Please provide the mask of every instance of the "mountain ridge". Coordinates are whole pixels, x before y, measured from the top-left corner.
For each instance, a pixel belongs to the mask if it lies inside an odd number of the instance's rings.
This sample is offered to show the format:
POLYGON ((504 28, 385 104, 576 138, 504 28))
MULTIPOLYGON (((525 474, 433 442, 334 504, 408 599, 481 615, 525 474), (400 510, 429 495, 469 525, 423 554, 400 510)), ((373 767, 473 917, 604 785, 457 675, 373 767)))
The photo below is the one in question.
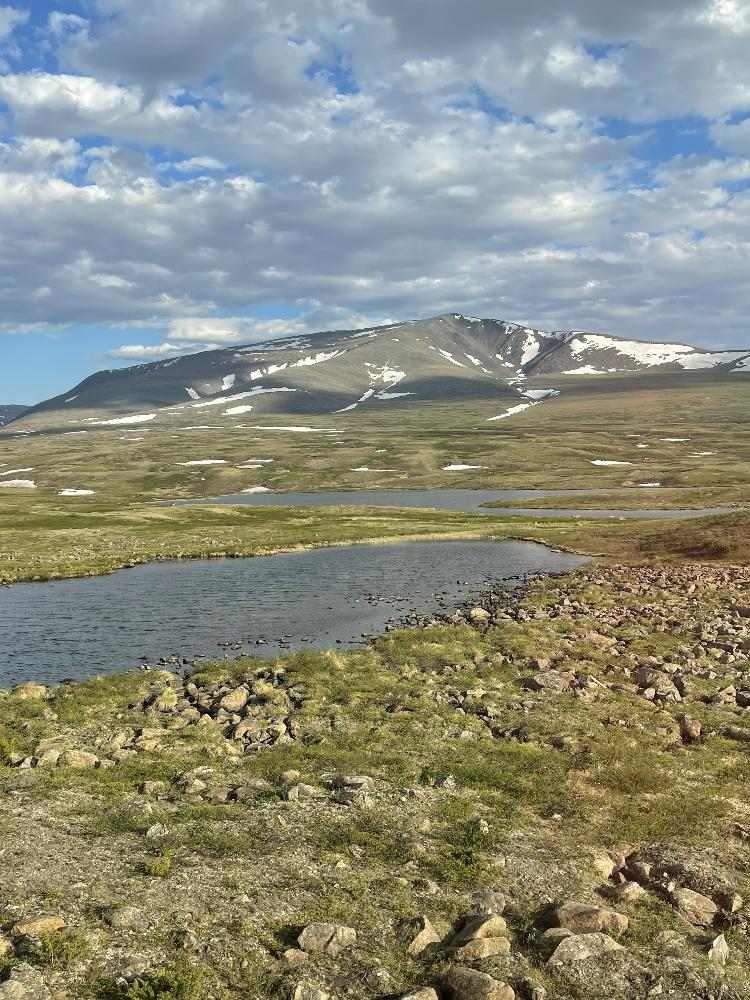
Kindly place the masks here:
POLYGON ((501 413, 486 415, 488 420, 503 419, 557 394, 559 390, 527 389, 527 379, 654 371, 682 373, 716 368, 729 373, 750 372, 750 350, 711 351, 679 343, 650 342, 573 330, 546 331, 502 320, 447 313, 431 318, 344 331, 322 331, 250 344, 225 347, 94 373, 68 391, 25 410, 18 418, 61 419, 64 423, 97 422, 96 416, 109 417, 114 425, 155 420, 160 409, 197 417, 204 411, 234 418, 245 414, 288 413, 335 414, 389 402, 403 405, 419 401, 483 398, 511 404, 501 413))

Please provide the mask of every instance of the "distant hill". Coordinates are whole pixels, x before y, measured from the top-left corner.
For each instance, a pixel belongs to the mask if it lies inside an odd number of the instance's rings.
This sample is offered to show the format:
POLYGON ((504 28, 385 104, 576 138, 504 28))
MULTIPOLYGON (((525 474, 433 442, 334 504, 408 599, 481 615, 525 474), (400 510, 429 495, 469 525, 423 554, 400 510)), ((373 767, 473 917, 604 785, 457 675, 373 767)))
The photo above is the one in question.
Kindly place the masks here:
POLYGON ((27 407, 23 405, 9 404, 7 405, 0 405, 0 427, 5 426, 17 417, 27 409, 27 407))
POLYGON ((70 424, 158 424, 165 408, 175 423, 200 423, 202 418, 278 414, 316 415, 366 410, 375 417, 394 402, 411 407, 426 401, 461 403, 469 399, 490 401, 486 419, 502 419, 559 393, 527 388, 527 378, 553 375, 559 388, 561 376, 605 375, 626 372, 690 372, 703 369, 721 369, 729 373, 750 371, 750 351, 707 351, 681 344, 650 343, 577 331, 547 332, 500 320, 446 314, 429 319, 353 331, 322 332, 247 346, 212 350, 128 368, 98 372, 61 395, 30 408, 23 416, 23 426, 70 428, 70 424))

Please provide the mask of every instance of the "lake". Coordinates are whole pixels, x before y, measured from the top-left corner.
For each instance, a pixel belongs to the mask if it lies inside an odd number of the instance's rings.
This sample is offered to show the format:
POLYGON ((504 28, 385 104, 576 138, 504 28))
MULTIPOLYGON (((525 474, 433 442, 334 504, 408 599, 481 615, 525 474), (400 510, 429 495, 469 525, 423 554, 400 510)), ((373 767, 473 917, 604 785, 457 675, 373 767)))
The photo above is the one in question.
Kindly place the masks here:
POLYGON ((137 666, 144 655, 153 664, 159 656, 219 658, 225 654, 219 643, 243 641, 242 652, 269 655, 288 648, 345 648, 360 644, 363 633, 376 634, 410 611, 425 614, 452 609, 483 590, 514 587, 521 575, 533 572, 564 572, 582 565, 587 559, 523 541, 435 541, 337 547, 245 559, 180 561, 148 564, 101 577, 19 584, 0 590, 0 688, 31 679, 49 684, 137 666))

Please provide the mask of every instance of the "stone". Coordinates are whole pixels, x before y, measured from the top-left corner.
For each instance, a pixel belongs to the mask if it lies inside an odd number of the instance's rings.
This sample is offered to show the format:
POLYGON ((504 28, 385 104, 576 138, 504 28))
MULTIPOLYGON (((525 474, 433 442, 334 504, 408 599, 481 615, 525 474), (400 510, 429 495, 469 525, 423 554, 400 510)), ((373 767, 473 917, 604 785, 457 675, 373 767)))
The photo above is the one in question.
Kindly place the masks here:
POLYGON ((308 953, 320 952, 335 957, 345 949, 355 944, 357 939, 356 931, 349 927, 327 923, 313 923, 304 928, 298 938, 298 943, 301 949, 308 953))
POLYGON ((477 623, 483 623, 488 621, 491 616, 489 612, 482 608, 478 607, 474 607, 469 612, 469 617, 472 622, 477 623))
POLYGON ((482 914, 463 921, 458 931, 454 935, 450 942, 450 948, 459 948, 469 942, 489 938, 506 936, 507 930, 507 924, 503 917, 498 914, 482 914))
POLYGON ((679 717, 680 734, 683 741, 687 743, 692 743, 697 741, 701 738, 702 728, 700 722, 687 714, 684 714, 679 717))
POLYGON ((472 897, 471 912, 478 914, 492 914, 499 915, 503 913, 506 906, 506 897, 498 890, 488 888, 477 891, 472 897))
POLYGON ((16 937, 23 936, 37 936, 50 933, 65 928, 66 924, 65 920, 59 916, 47 915, 20 921, 15 924, 11 931, 12 936, 16 937))
POLYGON ((688 888, 677 888, 671 892, 670 899, 679 914, 691 924, 695 926, 710 926, 715 918, 718 909, 715 903, 707 897, 688 888))
POLYGON ((65 750, 60 755, 57 762, 59 766, 68 767, 76 769, 94 768, 99 762, 98 758, 95 754, 78 750, 65 750))
POLYGON ((234 714, 241 711, 245 706, 249 699, 249 693, 247 689, 243 687, 237 687, 222 697, 218 707, 231 714, 234 714))
POLYGON ((24 682, 17 685, 13 688, 13 694, 21 700, 34 700, 45 699, 48 694, 48 688, 42 685, 32 682, 24 682))
POLYGON ((570 688, 575 676, 572 672, 563 672, 555 670, 549 670, 537 674, 529 678, 525 679, 522 683, 525 688, 535 691, 549 691, 553 693, 561 693, 570 690, 570 688))
POLYGON ((730 950, 723 933, 721 934, 712 941, 708 951, 708 959, 714 964, 723 967, 728 963, 730 955, 730 950))
POLYGON ((329 1000, 330 994, 319 988, 305 983, 299 983, 291 994, 292 1000, 329 1000))
POLYGON ((400 1000, 439 1000, 439 997, 436 991, 430 987, 418 987, 409 991, 401 996, 400 1000))
POLYGON ((4 935, 0 933, 0 959, 6 956, 12 951, 13 947, 11 940, 4 935))
POLYGON ((293 968, 301 967, 309 961, 309 955, 300 949, 290 948, 283 952, 283 958, 287 965, 293 968))
POLYGON ((472 962, 493 957, 510 955, 511 949, 511 941, 506 937, 494 937, 474 940, 459 947, 450 949, 450 957, 456 961, 465 962, 472 962))
POLYGON ((0 1000, 50 1000, 51 995, 39 970, 25 963, 12 968, 8 979, 0 985, 0 1000))
POLYGON ((570 930, 575 934, 586 934, 609 931, 619 935, 628 929, 628 917, 594 904, 583 903, 572 901, 563 904, 555 909, 553 916, 556 925, 570 930))
POLYGON ((163 823, 157 823, 148 828, 145 833, 145 837, 150 840, 157 840, 162 839, 168 835, 168 828, 163 823))
POLYGON ((558 927, 546 929, 537 939, 537 947, 544 957, 549 957, 563 940, 573 936, 573 932, 566 928, 558 927))
POLYGON ((592 864, 595 870, 605 879, 610 878, 615 870, 615 865, 608 853, 601 851, 595 853, 592 857, 592 864))
POLYGON ((638 882, 632 881, 626 881, 617 885, 607 886, 602 892, 611 900, 616 903, 631 902, 645 895, 646 891, 638 882))
POLYGON ((426 916, 422 915, 403 925, 400 930, 399 936, 401 940, 407 944, 407 953, 412 957, 420 954, 431 945, 439 943, 441 939, 440 935, 426 916))
POLYGON ((624 952, 624 948, 606 934, 597 932, 591 933, 576 934, 566 938, 559 944, 548 960, 548 965, 572 965, 579 962, 609 954, 624 952))
POLYGON ((105 911, 103 917, 106 923, 111 927, 115 929, 124 929, 128 930, 141 929, 147 924, 142 910, 134 906, 128 905, 123 906, 112 907, 105 911))
POLYGON ((442 984, 448 1000, 514 1000, 515 994, 512 988, 489 975, 475 970, 462 967, 452 967, 445 976, 442 984))

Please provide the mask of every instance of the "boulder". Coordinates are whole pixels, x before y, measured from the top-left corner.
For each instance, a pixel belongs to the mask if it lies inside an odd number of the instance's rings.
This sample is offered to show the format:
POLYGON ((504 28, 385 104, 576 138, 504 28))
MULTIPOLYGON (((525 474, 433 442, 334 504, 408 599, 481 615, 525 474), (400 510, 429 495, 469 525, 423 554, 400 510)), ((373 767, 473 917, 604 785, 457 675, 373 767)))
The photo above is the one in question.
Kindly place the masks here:
POLYGON ((710 926, 715 918, 718 909, 715 903, 709 898, 688 888, 677 888, 670 893, 670 900, 680 915, 691 924, 695 926, 710 926))
POLYGON ((321 989, 306 983, 299 983, 291 994, 292 1000, 329 1000, 330 994, 321 989))
POLYGON ((503 937, 507 931, 507 924, 503 917, 498 914, 482 914, 464 920, 460 928, 454 935, 450 942, 450 948, 459 948, 470 942, 491 938, 503 937))
POLYGON ((729 947, 723 934, 721 934, 712 941, 708 951, 708 959, 714 964, 723 967, 728 963, 730 955, 729 947))
POLYGON ((557 947, 549 959, 547 964, 552 966, 559 965, 573 965, 579 962, 609 954, 624 952, 624 948, 606 934, 597 932, 572 935, 564 939, 557 947))
POLYGON ((448 1000, 514 1000, 515 994, 511 987, 487 974, 463 967, 452 967, 443 979, 443 987, 448 1000))
POLYGON ((401 996, 400 1000, 439 1000, 437 992, 431 987, 418 987, 411 990, 401 996))
POLYGON ((9 979, 0 985, 0 1000, 50 1000, 50 993, 39 970, 27 964, 20 964, 11 969, 9 979))
POLYGON ((32 682, 24 682, 17 685, 13 688, 13 694, 21 700, 37 700, 47 698, 48 694, 48 688, 42 685, 32 682))
POLYGON ((218 706, 230 714, 234 714, 241 711, 245 706, 249 699, 249 693, 247 689, 243 687, 238 687, 223 696, 218 706))
POLYGON ((407 944, 407 953, 412 957, 420 954, 431 945, 436 944, 441 941, 441 936, 426 916, 422 915, 407 923, 402 926, 399 933, 400 940, 407 944))
POLYGON ((336 958, 344 949, 355 944, 357 939, 356 931, 349 927, 327 923, 313 923, 304 928, 298 938, 298 943, 301 949, 308 953, 323 953, 336 958))
POLYGON ((493 957, 510 955, 511 949, 511 941, 506 937, 492 937, 481 939, 472 940, 459 947, 450 949, 450 956, 453 960, 461 962, 473 962, 493 957))
POLYGON ((553 917, 555 926, 567 928, 577 935, 609 931, 618 935, 624 933, 628 927, 628 918, 614 911, 592 904, 570 901, 559 906, 554 910, 553 917))
POLYGON ((80 769, 93 768, 99 763, 99 759, 95 754, 79 750, 74 750, 70 749, 62 752, 57 761, 58 766, 68 767, 76 769, 80 769))
POLYGON ((26 936, 37 936, 54 932, 65 928, 66 924, 65 920, 59 916, 45 915, 17 922, 13 927, 10 934, 15 937, 26 936))

